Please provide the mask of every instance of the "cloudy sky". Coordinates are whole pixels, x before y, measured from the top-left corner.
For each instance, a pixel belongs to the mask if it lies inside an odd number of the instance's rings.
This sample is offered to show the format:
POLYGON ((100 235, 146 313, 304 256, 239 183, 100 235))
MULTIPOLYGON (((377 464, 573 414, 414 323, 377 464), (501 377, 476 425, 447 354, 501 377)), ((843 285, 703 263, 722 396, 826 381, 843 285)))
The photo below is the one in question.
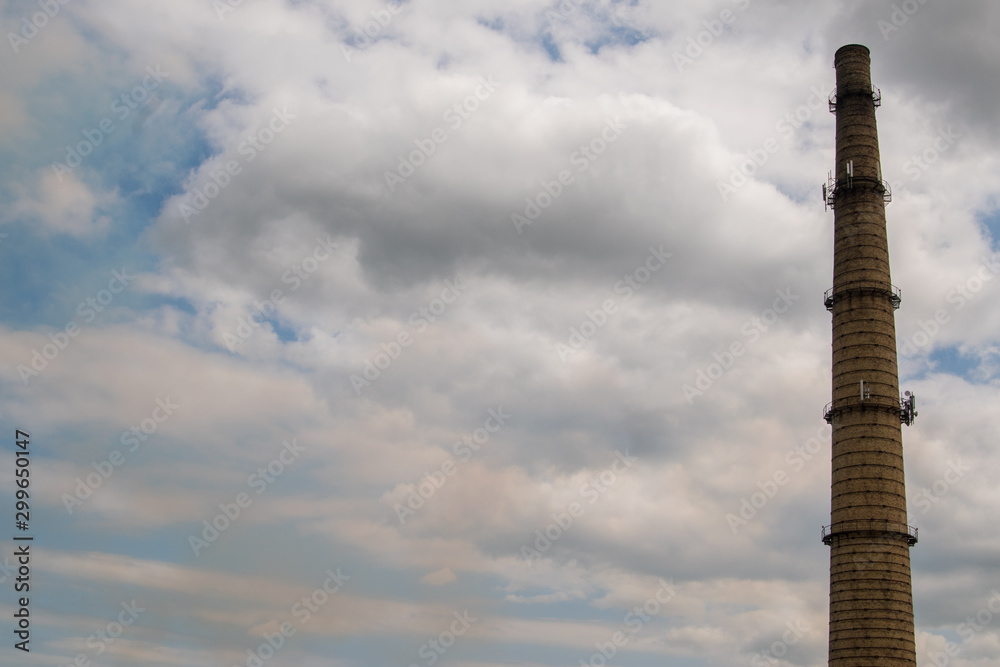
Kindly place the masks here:
MULTIPOLYGON (((834 118, 827 110, 834 50, 849 42, 871 47, 884 175, 895 193, 887 212, 893 279, 904 297, 896 318, 902 388, 916 392, 920 416, 904 433, 910 516, 922 539, 912 552, 918 659, 963 667, 1000 665, 1000 549, 995 527, 1000 494, 1000 214, 998 97, 1000 8, 993 2, 721 0, 715 2, 351 0, 2 0, 0 59, 0 335, 5 464, 0 498, 13 516, 15 428, 30 433, 31 652, 21 653, 6 630, 0 660, 5 665, 363 666, 826 665, 829 554, 819 530, 829 517, 830 316, 821 303, 832 278, 832 212, 824 210, 820 188, 833 164, 834 118)), ((0 546, 5 628, 17 610, 10 536, 0 546)))

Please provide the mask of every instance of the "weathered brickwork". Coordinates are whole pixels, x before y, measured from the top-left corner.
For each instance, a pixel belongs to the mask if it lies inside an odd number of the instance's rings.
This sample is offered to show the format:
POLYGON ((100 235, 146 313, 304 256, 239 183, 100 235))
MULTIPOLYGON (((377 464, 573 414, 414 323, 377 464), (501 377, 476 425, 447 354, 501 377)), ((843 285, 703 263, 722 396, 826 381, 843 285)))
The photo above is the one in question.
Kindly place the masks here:
POLYGON ((871 83, 869 50, 861 45, 847 45, 836 52, 836 187, 832 195, 835 217, 834 284, 830 304, 833 315, 832 434, 832 494, 831 525, 825 539, 831 547, 829 666, 834 667, 916 666, 915 654, 909 552, 913 539, 907 524, 894 313, 898 302, 891 283, 885 215, 885 190, 882 184, 875 111, 877 97, 871 83))

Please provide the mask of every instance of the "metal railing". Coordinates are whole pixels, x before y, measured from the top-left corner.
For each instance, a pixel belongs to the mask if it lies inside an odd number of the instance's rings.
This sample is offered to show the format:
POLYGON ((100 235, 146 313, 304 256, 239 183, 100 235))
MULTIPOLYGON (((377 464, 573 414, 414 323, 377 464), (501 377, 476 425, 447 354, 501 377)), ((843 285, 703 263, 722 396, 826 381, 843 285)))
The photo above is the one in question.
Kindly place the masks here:
POLYGON ((827 289, 824 295, 824 304, 827 310, 832 312, 834 304, 836 298, 850 293, 865 294, 863 293, 876 294, 882 294, 888 296, 895 310, 899 308, 901 303, 901 289, 893 285, 888 288, 873 286, 851 285, 848 285, 838 288, 835 293, 834 288, 827 289))
POLYGON ((834 535, 853 532, 875 533, 905 536, 909 546, 915 545, 918 541, 918 528, 909 525, 905 525, 905 530, 898 530, 902 524, 897 522, 870 520, 851 520, 821 527, 821 539, 827 546, 831 543, 834 535), (837 529, 833 530, 836 524, 837 529))
POLYGON ((863 409, 871 407, 885 408, 889 408, 897 412, 901 410, 900 402, 893 398, 876 395, 874 396, 869 396, 863 399, 859 396, 849 396, 837 401, 838 405, 834 409, 834 400, 824 406, 823 413, 825 421, 832 424, 832 420, 834 412, 858 409, 863 409))
MULTIPOLYGON (((870 95, 876 108, 881 105, 881 91, 876 87, 872 86, 871 91, 862 90, 856 91, 847 91, 844 95, 853 94, 870 95)), ((837 109, 838 93, 836 86, 828 97, 829 112, 835 113, 837 109)))
POLYGON ((901 396, 899 400, 877 395, 866 395, 865 399, 860 396, 848 396, 837 401, 838 405, 834 410, 834 401, 829 402, 824 406, 822 414, 826 423, 833 424, 834 412, 839 412, 870 407, 890 408, 899 414, 901 424, 910 426, 918 414, 915 408, 915 397, 911 393, 907 396, 901 396))
POLYGON ((887 181, 871 178, 849 176, 844 178, 834 178, 830 176, 823 188, 825 207, 836 208, 836 202, 837 194, 849 189, 854 189, 856 184, 861 189, 867 189, 874 190, 881 195, 884 203, 890 203, 892 199, 891 187, 887 181))

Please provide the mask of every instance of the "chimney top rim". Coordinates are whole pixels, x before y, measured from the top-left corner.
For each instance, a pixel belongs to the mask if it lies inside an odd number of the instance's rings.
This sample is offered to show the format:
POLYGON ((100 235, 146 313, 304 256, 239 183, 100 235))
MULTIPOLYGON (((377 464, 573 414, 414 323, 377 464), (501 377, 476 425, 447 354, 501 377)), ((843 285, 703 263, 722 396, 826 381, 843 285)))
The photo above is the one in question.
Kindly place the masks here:
POLYGON ((850 50, 860 50, 864 52, 864 54, 870 56, 870 50, 867 46, 860 44, 853 43, 855 44, 848 44, 844 45, 837 49, 835 53, 835 58, 841 55, 841 53, 850 50))

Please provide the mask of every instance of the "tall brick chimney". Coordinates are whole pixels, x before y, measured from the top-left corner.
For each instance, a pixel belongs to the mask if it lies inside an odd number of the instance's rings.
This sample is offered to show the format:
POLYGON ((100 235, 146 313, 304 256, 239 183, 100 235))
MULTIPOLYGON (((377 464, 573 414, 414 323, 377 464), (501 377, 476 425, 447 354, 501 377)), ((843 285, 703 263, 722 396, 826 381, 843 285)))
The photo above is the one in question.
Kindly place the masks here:
POLYGON ((831 525, 822 527, 822 540, 831 547, 829 655, 830 667, 916 667, 909 550, 917 541, 917 531, 907 523, 901 424, 910 424, 915 416, 913 397, 899 395, 894 312, 900 303, 900 293, 891 282, 884 206, 892 195, 882 179, 875 112, 882 99, 871 83, 869 49, 860 45, 846 45, 835 52, 836 86, 829 103, 836 116, 836 168, 824 189, 825 202, 834 209, 835 246, 833 288, 825 294, 825 305, 832 313, 832 400, 824 415, 832 427, 832 500, 831 525))

